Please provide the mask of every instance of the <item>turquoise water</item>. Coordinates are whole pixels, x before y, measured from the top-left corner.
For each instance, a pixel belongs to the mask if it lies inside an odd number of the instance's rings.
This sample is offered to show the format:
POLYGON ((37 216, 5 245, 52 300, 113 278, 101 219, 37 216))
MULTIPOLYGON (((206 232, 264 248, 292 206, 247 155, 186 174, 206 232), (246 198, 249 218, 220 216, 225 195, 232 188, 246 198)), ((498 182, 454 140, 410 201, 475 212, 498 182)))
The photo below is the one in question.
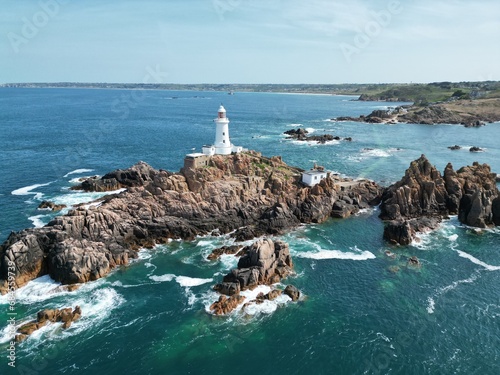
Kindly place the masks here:
MULTIPOLYGON (((232 243, 229 237, 202 237, 191 243, 176 241, 140 253, 139 259, 96 282, 88 283, 75 292, 64 292, 46 276, 17 291, 17 324, 34 318, 37 310, 81 305, 83 318, 65 332, 56 324, 46 326, 16 348, 16 369, 7 366, 7 299, 0 297, 0 373, 193 374, 257 373, 268 374, 500 374, 500 255, 500 231, 496 229, 478 233, 459 224, 454 217, 410 247, 395 249, 382 242, 382 226, 376 208, 347 219, 302 227, 280 238, 289 242, 297 273, 283 284, 294 283, 305 296, 296 304, 285 299, 218 318, 207 313, 208 306, 218 297, 210 288, 238 261, 229 255, 214 263, 204 260, 213 248, 232 243), (407 258, 415 254, 422 261, 422 268, 407 268, 407 258), (396 259, 385 256, 386 249, 396 253, 396 259)), ((441 171, 449 160, 457 167, 476 161, 489 163, 494 171, 500 171, 500 123, 473 130, 451 125, 376 125, 329 121, 331 117, 365 114, 387 103, 351 101, 352 97, 312 95, 194 92, 52 89, 1 89, 0 94, 1 203, 0 240, 5 240, 11 231, 48 223, 52 214, 35 209, 44 198, 69 205, 94 199, 99 194, 77 193, 68 190, 76 178, 108 172, 143 160, 155 167, 176 171, 181 167, 183 155, 214 140, 212 120, 221 101, 228 111, 232 143, 273 155, 280 154, 287 163, 308 169, 314 161, 347 176, 368 177, 388 185, 401 177, 409 163, 423 152, 441 171), (303 144, 283 139, 282 132, 301 125, 319 134, 326 132, 353 140, 322 145, 303 144), (484 153, 447 150, 453 144, 486 148, 484 153)))

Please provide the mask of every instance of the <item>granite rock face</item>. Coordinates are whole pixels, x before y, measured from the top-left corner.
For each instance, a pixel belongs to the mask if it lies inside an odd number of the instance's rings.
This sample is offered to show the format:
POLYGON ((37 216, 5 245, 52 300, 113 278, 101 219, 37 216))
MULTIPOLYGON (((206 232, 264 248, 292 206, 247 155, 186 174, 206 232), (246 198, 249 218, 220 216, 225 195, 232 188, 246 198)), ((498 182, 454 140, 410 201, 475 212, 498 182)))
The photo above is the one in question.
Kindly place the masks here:
POLYGON ((495 183, 496 174, 492 173, 488 165, 475 162, 472 166, 468 166, 455 171, 450 163, 446 166, 443 176, 423 155, 418 159, 413 161, 400 181, 386 189, 382 198, 380 218, 387 221, 384 232, 384 238, 388 241, 404 245, 411 243, 416 233, 436 228, 441 220, 449 215, 457 214, 460 221, 465 224, 482 228, 492 225, 498 225, 498 216, 496 199, 498 199, 499 193, 495 183))
POLYGON ((197 235, 216 233, 223 234, 236 230, 241 240, 269 234, 279 234, 302 223, 320 223, 333 216, 345 217, 366 207, 380 203, 382 189, 370 180, 352 181, 332 175, 313 187, 304 186, 300 181, 300 169, 288 166, 278 157, 266 158, 255 152, 212 157, 208 166, 196 169, 187 168, 175 173, 155 169, 145 163, 141 162, 126 170, 117 170, 98 179, 94 178, 83 181, 79 188, 91 191, 111 191, 126 187, 126 191, 101 198, 98 205, 76 207, 63 216, 55 217, 46 227, 28 229, 12 234, 0 247, 0 291, 6 293, 9 260, 16 264, 15 283, 18 288, 32 279, 47 274, 64 284, 81 283, 104 276, 117 265, 127 264, 130 259, 136 257, 138 248, 164 243, 173 237, 191 241, 197 235))

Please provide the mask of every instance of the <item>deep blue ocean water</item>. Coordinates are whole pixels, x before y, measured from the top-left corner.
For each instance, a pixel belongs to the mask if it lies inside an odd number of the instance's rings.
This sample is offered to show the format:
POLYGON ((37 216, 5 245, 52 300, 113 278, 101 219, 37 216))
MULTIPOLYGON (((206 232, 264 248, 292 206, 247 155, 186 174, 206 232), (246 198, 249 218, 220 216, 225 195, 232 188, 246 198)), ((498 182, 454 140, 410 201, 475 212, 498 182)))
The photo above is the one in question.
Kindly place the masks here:
MULTIPOLYGON (((294 283, 305 297, 296 304, 283 299, 223 317, 214 317, 205 310, 218 296, 210 289, 238 260, 229 255, 214 263, 204 259, 216 247, 232 242, 228 237, 202 237, 193 242, 173 241, 167 245, 141 251, 139 260, 71 293, 58 291, 58 285, 45 276, 16 291, 17 324, 33 319, 39 309, 82 306, 83 318, 64 332, 57 323, 44 327, 16 348, 16 369, 8 366, 7 298, 0 297, 0 373, 63 374, 224 374, 235 371, 241 374, 500 374, 500 232, 497 228, 479 233, 460 224, 454 217, 413 245, 396 249, 382 242, 382 227, 376 208, 344 220, 332 220, 320 225, 304 226, 281 237, 290 243, 297 274, 283 283, 294 283), (415 254, 423 264, 418 270, 406 267, 407 257, 415 254), (383 253, 388 249, 398 254, 394 260, 383 253)), ((334 116, 355 116, 387 107, 387 103, 354 101, 348 96, 201 92, 56 89, 0 89, 0 172, 0 241, 4 241, 11 231, 46 224, 53 214, 35 209, 42 199, 70 205, 91 200, 100 195, 69 191, 78 178, 128 167, 142 159, 156 168, 178 171, 185 155, 214 140, 214 118, 221 102, 227 108, 232 142, 268 156, 281 155, 288 164, 308 168, 317 163, 350 177, 367 177, 387 185, 401 178, 410 162, 424 153, 441 171, 449 161, 457 168, 476 161, 490 164, 494 172, 500 172, 500 123, 472 129, 450 125, 387 125, 329 121, 334 116), (318 145, 285 140, 283 131, 301 126, 317 134, 326 133, 353 138, 352 142, 341 141, 318 145), (469 153, 469 146, 483 147, 484 153, 469 153), (446 147, 457 144, 465 148, 453 152, 446 147)))

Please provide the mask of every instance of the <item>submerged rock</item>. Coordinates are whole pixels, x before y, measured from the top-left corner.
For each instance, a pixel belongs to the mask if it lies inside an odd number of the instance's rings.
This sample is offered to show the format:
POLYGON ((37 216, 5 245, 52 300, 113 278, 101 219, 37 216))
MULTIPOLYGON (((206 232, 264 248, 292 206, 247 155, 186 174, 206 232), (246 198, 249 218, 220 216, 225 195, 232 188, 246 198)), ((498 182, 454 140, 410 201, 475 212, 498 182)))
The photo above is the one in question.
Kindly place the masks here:
POLYGON ((421 267, 421 264, 419 260, 416 256, 412 256, 408 258, 408 260, 407 265, 411 267, 417 267, 415 268, 421 267))
POLYGON ((476 146, 474 146, 470 148, 469 151, 472 152, 481 152, 485 151, 481 148, 476 146))
POLYGON ((220 248, 214 249, 207 257, 208 260, 214 260, 218 259, 221 255, 226 254, 234 255, 238 255, 243 247, 243 246, 234 245, 232 246, 224 246, 220 248))
POLYGON ((67 207, 66 205, 62 204, 55 204, 54 202, 46 201, 42 201, 38 207, 38 209, 48 209, 52 211, 59 211, 67 207))

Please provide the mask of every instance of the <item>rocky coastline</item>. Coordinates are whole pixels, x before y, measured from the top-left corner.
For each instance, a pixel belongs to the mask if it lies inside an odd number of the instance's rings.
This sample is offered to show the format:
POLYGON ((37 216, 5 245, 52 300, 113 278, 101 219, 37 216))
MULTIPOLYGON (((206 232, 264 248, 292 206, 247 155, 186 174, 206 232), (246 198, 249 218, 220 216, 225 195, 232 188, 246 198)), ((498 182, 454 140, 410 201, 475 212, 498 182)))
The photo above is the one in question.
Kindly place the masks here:
POLYGON ((383 123, 394 124, 399 123, 422 124, 459 124, 468 127, 476 127, 483 126, 487 123, 500 122, 500 99, 477 99, 475 100, 457 100, 448 102, 436 103, 432 103, 424 106, 420 105, 415 105, 401 106, 388 110, 375 110, 368 115, 362 115, 358 117, 339 117, 331 119, 334 121, 348 121, 374 123, 383 123))
MULTIPOLYGON (((8 264, 16 265, 13 282, 17 288, 36 278, 47 274, 53 279, 65 285, 73 285, 98 279, 107 275, 116 266, 128 264, 130 259, 136 258, 139 248, 151 248, 157 244, 167 243, 171 239, 193 240, 198 235, 217 235, 230 233, 236 242, 234 246, 218 249, 208 257, 213 260, 224 253, 240 255, 239 270, 227 275, 216 288, 222 295, 231 297, 252 284, 249 280, 242 282, 240 276, 247 273, 260 283, 275 283, 278 279, 257 268, 268 263, 255 254, 256 248, 242 246, 237 243, 259 237, 281 234, 301 224, 325 222, 328 218, 346 218, 362 209, 380 204, 380 218, 385 221, 384 238, 394 244, 407 245, 414 241, 418 233, 437 228, 440 222, 451 215, 458 215, 459 220, 466 225, 483 228, 500 224, 500 196, 496 183, 498 178, 488 165, 476 163, 456 170, 448 163, 442 175, 423 155, 412 163, 401 180, 385 189, 370 180, 352 180, 331 174, 312 187, 301 183, 301 170, 287 165, 278 157, 266 158, 255 151, 225 156, 213 156, 206 166, 195 168, 183 168, 177 173, 154 169, 142 161, 128 169, 111 172, 100 178, 89 178, 76 188, 91 191, 112 191, 124 189, 121 193, 108 195, 92 204, 76 206, 65 215, 56 217, 44 227, 27 229, 12 233, 0 247, 0 291, 7 294, 8 264)), ((284 265, 291 269, 292 265, 285 250, 285 255, 278 252, 273 257, 281 260, 278 266, 279 279, 286 276, 284 265)), ((265 245, 259 242, 257 248, 288 249, 288 247, 278 242, 265 245)), ((213 308, 219 312, 228 308, 213 308)))
POLYGON ((184 169, 177 173, 154 169, 143 161, 126 170, 117 170, 102 177, 83 181, 78 188, 90 191, 108 191, 127 189, 121 193, 108 195, 94 204, 76 206, 65 215, 56 217, 44 227, 27 229, 12 233, 0 247, 0 292, 7 293, 8 263, 14 261, 16 268, 13 282, 17 288, 38 277, 46 275, 63 284, 76 284, 98 279, 105 276, 116 266, 128 264, 129 260, 137 257, 137 251, 144 247, 148 248, 176 239, 193 240, 196 235, 233 233, 234 238, 241 241, 265 235, 279 234, 302 223, 321 223, 331 217, 346 217, 372 205, 379 205, 383 190, 379 185, 367 180, 354 181, 330 175, 312 188, 301 183, 300 169, 289 166, 278 157, 267 158, 253 151, 225 156, 213 156, 205 167, 184 169))

